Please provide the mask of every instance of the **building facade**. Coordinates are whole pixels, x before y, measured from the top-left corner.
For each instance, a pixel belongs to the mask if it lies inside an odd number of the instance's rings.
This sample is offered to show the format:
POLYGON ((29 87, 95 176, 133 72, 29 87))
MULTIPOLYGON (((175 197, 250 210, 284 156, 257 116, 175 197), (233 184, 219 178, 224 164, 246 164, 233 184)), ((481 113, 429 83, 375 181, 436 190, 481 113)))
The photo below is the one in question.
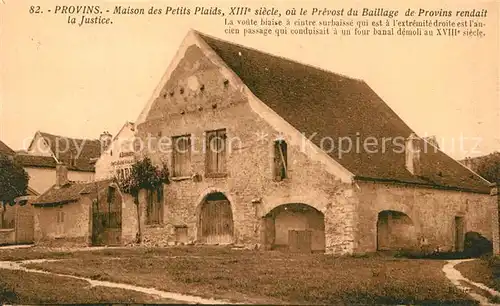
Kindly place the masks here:
POLYGON ((117 134, 112 139, 110 144, 95 163, 95 168, 96 172, 95 177, 97 180, 102 179, 107 179, 115 177, 120 178, 130 175, 131 167, 135 160, 134 146, 135 132, 134 123, 127 121, 117 134))
POLYGON ((165 186, 160 194, 141 198, 141 206, 148 216, 161 215, 154 219, 141 218, 144 239, 160 245, 175 243, 236 244, 251 245, 268 249, 280 248, 299 249, 337 254, 365 253, 378 250, 419 249, 424 246, 444 250, 462 250, 465 232, 477 232, 486 237, 498 248, 498 210, 495 199, 491 196, 489 183, 433 146, 422 151, 427 142, 416 135, 363 81, 332 73, 191 31, 184 40, 171 64, 136 123, 137 136, 144 140, 156 135, 156 141, 140 154, 150 156, 156 164, 166 163, 171 171, 171 183, 165 186), (363 144, 373 138, 386 141, 382 150, 367 147, 352 149, 358 139, 363 144), (336 147, 326 146, 338 139, 351 139, 351 150, 344 149, 339 141, 336 147))
POLYGON ((118 186, 110 180, 98 180, 90 182, 73 182, 69 180, 67 167, 59 162, 56 172, 56 184, 39 197, 33 201, 34 223, 34 242, 39 245, 90 246, 108 245, 112 246, 128 244, 135 241, 137 233, 137 210, 132 198, 122 194, 118 186), (129 220, 123 227, 122 220, 129 220))
POLYGON ((57 163, 62 163, 66 165, 68 169, 68 176, 70 181, 90 181, 94 180, 95 169, 94 166, 95 161, 101 154, 102 140, 77 139, 54 135, 38 131, 32 140, 28 148, 26 153, 20 153, 16 154, 15 159, 23 166, 30 177, 30 187, 34 189, 38 193, 42 194, 55 184, 56 170, 57 163))

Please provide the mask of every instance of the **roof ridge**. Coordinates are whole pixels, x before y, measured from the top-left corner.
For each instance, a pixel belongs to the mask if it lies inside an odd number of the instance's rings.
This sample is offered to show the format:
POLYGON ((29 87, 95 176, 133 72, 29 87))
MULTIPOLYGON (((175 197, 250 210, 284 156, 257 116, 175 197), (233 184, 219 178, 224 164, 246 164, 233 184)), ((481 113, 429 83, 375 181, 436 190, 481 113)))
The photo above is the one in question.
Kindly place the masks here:
POLYGON ((283 60, 294 63, 314 69, 321 71, 354 81, 361 82, 365 82, 364 79, 351 76, 342 73, 336 72, 319 67, 312 64, 307 63, 287 57, 279 55, 265 51, 260 50, 256 48, 237 43, 219 38, 215 36, 209 35, 194 29, 191 29, 193 32, 206 42, 203 37, 205 37, 224 43, 229 44, 243 48, 249 50, 270 56, 283 60))
POLYGON ((94 138, 95 139, 83 138, 78 138, 65 136, 53 134, 51 133, 43 132, 39 131, 39 132, 42 136, 47 135, 58 138, 62 138, 76 140, 94 141, 98 142, 99 140, 100 139, 94 138))
POLYGON ((0 142, 0 153, 2 150, 6 150, 8 152, 2 152, 8 154, 14 154, 14 156, 16 151, 15 151, 9 146, 4 142, 1 139, 0 142))

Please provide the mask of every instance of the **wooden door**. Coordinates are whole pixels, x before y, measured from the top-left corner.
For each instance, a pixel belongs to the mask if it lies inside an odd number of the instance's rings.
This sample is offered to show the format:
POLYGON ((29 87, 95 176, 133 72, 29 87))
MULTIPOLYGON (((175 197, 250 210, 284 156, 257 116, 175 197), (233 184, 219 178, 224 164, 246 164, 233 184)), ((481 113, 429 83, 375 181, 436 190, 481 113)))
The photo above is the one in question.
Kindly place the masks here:
POLYGON ((458 252, 462 252, 464 249, 464 218, 462 217, 455 217, 455 231, 454 235, 455 239, 455 251, 458 252))
POLYGON ((63 208, 59 208, 57 211, 57 215, 56 230, 56 237, 63 237, 64 235, 64 219, 65 215, 64 214, 64 210, 61 209, 63 208))
POLYGON ((92 214, 93 218, 92 237, 92 241, 93 245, 104 245, 115 246, 121 244, 122 224, 121 225, 122 211, 122 202, 121 198, 113 188, 108 189, 108 197, 103 199, 101 198, 99 202, 95 202, 93 206, 93 210, 92 214))
POLYGON ((387 211, 382 211, 384 212, 379 213, 377 223, 377 234, 376 241, 377 245, 376 247, 377 251, 383 251, 390 250, 390 229, 391 213, 387 211))
POLYGON ((312 230, 288 230, 288 244, 290 252, 301 253, 312 253, 312 230))
POLYGON ((233 242, 233 220, 230 202, 227 200, 218 200, 214 201, 205 201, 202 207, 200 217, 200 226, 201 242, 208 244, 228 244, 233 242))

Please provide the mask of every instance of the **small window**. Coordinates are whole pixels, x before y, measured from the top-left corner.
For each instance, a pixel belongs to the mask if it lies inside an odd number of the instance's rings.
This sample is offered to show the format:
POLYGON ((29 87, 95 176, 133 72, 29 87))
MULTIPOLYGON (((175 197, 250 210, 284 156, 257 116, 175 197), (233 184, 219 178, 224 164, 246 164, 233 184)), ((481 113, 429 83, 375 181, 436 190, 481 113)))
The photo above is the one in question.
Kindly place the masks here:
POLYGON ((283 140, 278 140, 274 142, 274 173, 275 179, 276 181, 280 181, 286 178, 287 176, 287 143, 283 140))
POLYGON ((141 150, 140 145, 140 140, 138 139, 134 139, 133 144, 134 152, 139 152, 141 150))
POLYGON ((63 223, 64 221, 64 211, 60 210, 58 210, 57 213, 57 223, 63 223))
POLYGON ((206 132, 206 157, 205 161, 206 167, 206 173, 209 177, 211 175, 226 174, 226 131, 227 130, 223 129, 206 132))
POLYGON ((178 177, 189 176, 191 171, 191 140, 190 135, 186 135, 182 136, 177 136, 172 138, 172 144, 173 148, 172 153, 173 177, 178 177))

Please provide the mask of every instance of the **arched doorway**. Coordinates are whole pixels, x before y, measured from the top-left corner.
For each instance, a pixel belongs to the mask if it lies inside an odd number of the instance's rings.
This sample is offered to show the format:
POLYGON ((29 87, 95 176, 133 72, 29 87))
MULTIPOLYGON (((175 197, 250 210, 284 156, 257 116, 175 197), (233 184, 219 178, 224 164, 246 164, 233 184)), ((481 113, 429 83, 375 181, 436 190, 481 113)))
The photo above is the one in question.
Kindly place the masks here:
POLYGON ((415 247, 417 241, 416 237, 415 228, 413 222, 409 216, 402 212, 390 210, 380 211, 378 215, 377 226, 377 250, 380 251, 397 250, 415 247))
POLYGON ((309 205, 300 203, 291 203, 278 206, 271 210, 264 218, 264 243, 268 248, 275 249, 283 249, 310 252, 325 252, 325 225, 323 213, 309 205))
POLYGON ((207 244, 228 244, 233 242, 234 233, 233 216, 230 202, 222 192, 215 192, 207 195, 202 202, 199 214, 198 233, 198 238, 199 242, 207 244))

